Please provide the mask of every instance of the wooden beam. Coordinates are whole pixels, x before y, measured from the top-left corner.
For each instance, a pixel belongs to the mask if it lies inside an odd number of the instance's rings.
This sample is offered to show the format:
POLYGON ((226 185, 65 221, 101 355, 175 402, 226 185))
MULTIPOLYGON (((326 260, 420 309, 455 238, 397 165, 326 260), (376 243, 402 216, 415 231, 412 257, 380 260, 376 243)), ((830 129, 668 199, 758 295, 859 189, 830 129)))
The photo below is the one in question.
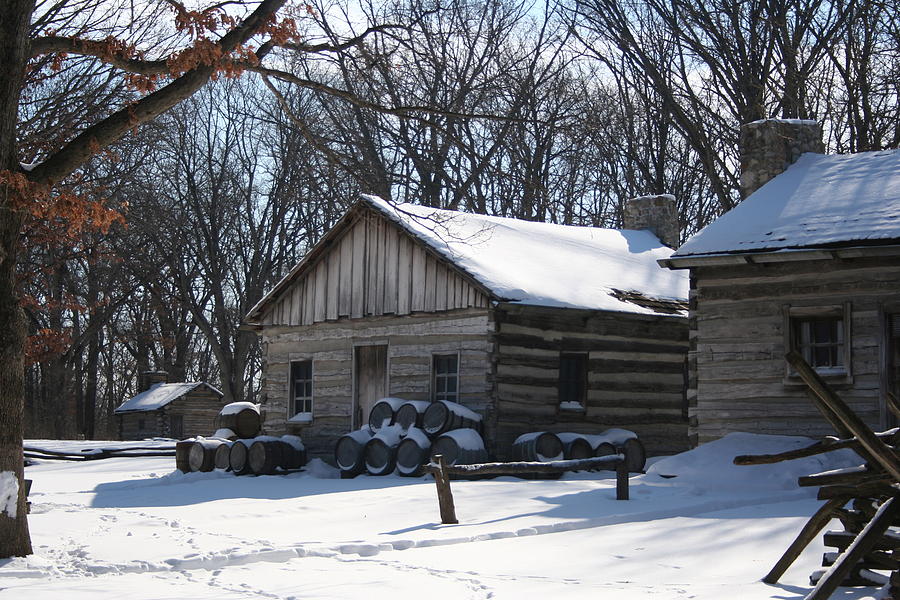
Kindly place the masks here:
POLYGON ((808 545, 834 517, 835 511, 843 506, 850 498, 844 497, 829 500, 813 515, 800 531, 796 538, 767 575, 763 578, 763 582, 770 584, 775 584, 808 545))
POLYGON ((815 587, 805 600, 824 600, 830 597, 835 590, 863 557, 870 552, 900 512, 900 502, 896 497, 892 497, 882 504, 871 521, 848 548, 845 552, 841 554, 835 563, 818 582, 815 587))
POLYGON ((832 413, 849 431, 860 443, 867 453, 887 471, 896 481, 900 482, 900 463, 891 448, 875 435, 873 431, 838 397, 814 370, 808 364, 798 352, 792 351, 785 357, 814 393, 817 400, 816 404, 823 414, 832 413))
MULTIPOLYGON (((466 465, 448 465, 443 467, 443 471, 448 474, 463 475, 512 475, 532 473, 560 473, 579 470, 589 470, 599 468, 615 468, 620 462, 624 461, 624 455, 619 454, 591 458, 543 462, 511 462, 489 463, 466 465)), ((437 473, 441 468, 437 463, 433 462, 423 468, 428 472, 437 473)))
MULTIPOLYGON (((862 447, 856 438, 842 439, 827 437, 807 447, 775 454, 753 455, 739 455, 734 458, 733 463, 741 466, 765 464, 772 464, 784 461, 816 455, 841 449, 850 448, 858 450, 862 447)), ((875 435, 893 446, 898 436, 897 429, 875 434, 875 435)))
POLYGON ((435 455, 432 460, 436 463, 436 469, 432 471, 436 485, 439 504, 439 508, 442 524, 458 524, 449 478, 444 460, 443 455, 435 455))

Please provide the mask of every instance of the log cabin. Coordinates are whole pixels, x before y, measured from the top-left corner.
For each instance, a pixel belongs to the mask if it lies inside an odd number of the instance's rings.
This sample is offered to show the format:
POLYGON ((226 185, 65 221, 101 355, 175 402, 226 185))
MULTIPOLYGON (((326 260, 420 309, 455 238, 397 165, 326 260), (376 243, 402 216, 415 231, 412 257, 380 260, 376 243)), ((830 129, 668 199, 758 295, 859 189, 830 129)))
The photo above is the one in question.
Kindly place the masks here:
POLYGON ((673 453, 687 448, 687 415, 685 402, 687 335, 687 276, 660 268, 656 261, 669 255, 678 238, 675 203, 671 196, 649 196, 631 201, 626 212, 633 227, 621 230, 568 226, 470 214, 406 204, 394 205, 373 196, 363 196, 278 284, 247 314, 244 324, 256 330, 263 340, 263 428, 268 434, 300 434, 312 456, 330 457, 339 436, 364 424, 372 404, 385 396, 414 400, 454 400, 484 415, 484 441, 494 458, 505 459, 513 440, 524 432, 540 430, 598 433, 610 427, 626 427, 638 433, 651 453, 673 453))
POLYGON ((691 437, 695 443, 703 443, 733 431, 817 436, 834 433, 807 397, 805 386, 785 360, 786 352, 796 349, 871 427, 883 429, 896 424, 888 408, 889 395, 898 396, 900 357, 900 150, 824 155, 821 126, 813 121, 769 119, 745 125, 741 131, 742 202, 689 239, 670 257, 659 261, 664 267, 689 270, 691 333, 689 403, 691 437))
POLYGON ((201 435, 208 436, 214 433, 216 417, 224 405, 222 392, 205 382, 169 383, 167 371, 146 371, 141 374, 138 385, 139 393, 118 406, 114 412, 118 422, 119 440, 139 440, 156 437, 180 439, 201 435))

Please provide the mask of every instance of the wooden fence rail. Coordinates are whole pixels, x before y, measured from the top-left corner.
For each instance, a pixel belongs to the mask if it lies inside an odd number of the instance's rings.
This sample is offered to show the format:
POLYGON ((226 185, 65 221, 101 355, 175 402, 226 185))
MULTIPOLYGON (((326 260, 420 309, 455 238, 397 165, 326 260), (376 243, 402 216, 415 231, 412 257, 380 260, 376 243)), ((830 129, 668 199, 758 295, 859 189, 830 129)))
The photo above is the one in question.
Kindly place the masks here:
POLYGON ((559 474, 569 471, 590 470, 604 467, 616 469, 616 484, 617 500, 629 500, 628 478, 629 474, 623 453, 606 456, 580 459, 545 462, 522 462, 488 463, 465 465, 446 465, 442 455, 434 455, 430 463, 424 466, 424 470, 433 474, 435 480, 442 524, 458 524, 454 502, 450 485, 450 475, 480 476, 495 475, 559 474))

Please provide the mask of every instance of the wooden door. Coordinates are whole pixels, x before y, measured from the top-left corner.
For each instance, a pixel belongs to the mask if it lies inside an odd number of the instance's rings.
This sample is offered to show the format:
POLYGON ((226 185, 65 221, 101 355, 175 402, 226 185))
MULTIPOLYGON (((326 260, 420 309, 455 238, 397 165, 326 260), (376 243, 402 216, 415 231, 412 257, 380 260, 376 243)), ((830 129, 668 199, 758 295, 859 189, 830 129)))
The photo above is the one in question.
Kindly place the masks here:
POLYGON ((387 345, 372 345, 355 347, 354 366, 355 375, 354 382, 354 428, 358 428, 367 423, 370 410, 377 401, 387 396, 387 345))

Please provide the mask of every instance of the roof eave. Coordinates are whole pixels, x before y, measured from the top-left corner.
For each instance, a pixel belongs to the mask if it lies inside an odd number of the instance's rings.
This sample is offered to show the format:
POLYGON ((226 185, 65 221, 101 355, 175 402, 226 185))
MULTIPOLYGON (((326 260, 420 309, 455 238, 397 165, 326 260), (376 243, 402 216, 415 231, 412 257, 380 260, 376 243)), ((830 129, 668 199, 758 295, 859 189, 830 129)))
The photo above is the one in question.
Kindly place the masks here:
POLYGON ((766 264, 813 260, 827 260, 900 255, 900 245, 892 239, 889 244, 881 245, 851 246, 827 248, 792 248, 711 254, 704 254, 680 256, 674 256, 656 261, 660 266, 674 270, 698 267, 746 264, 766 264))

